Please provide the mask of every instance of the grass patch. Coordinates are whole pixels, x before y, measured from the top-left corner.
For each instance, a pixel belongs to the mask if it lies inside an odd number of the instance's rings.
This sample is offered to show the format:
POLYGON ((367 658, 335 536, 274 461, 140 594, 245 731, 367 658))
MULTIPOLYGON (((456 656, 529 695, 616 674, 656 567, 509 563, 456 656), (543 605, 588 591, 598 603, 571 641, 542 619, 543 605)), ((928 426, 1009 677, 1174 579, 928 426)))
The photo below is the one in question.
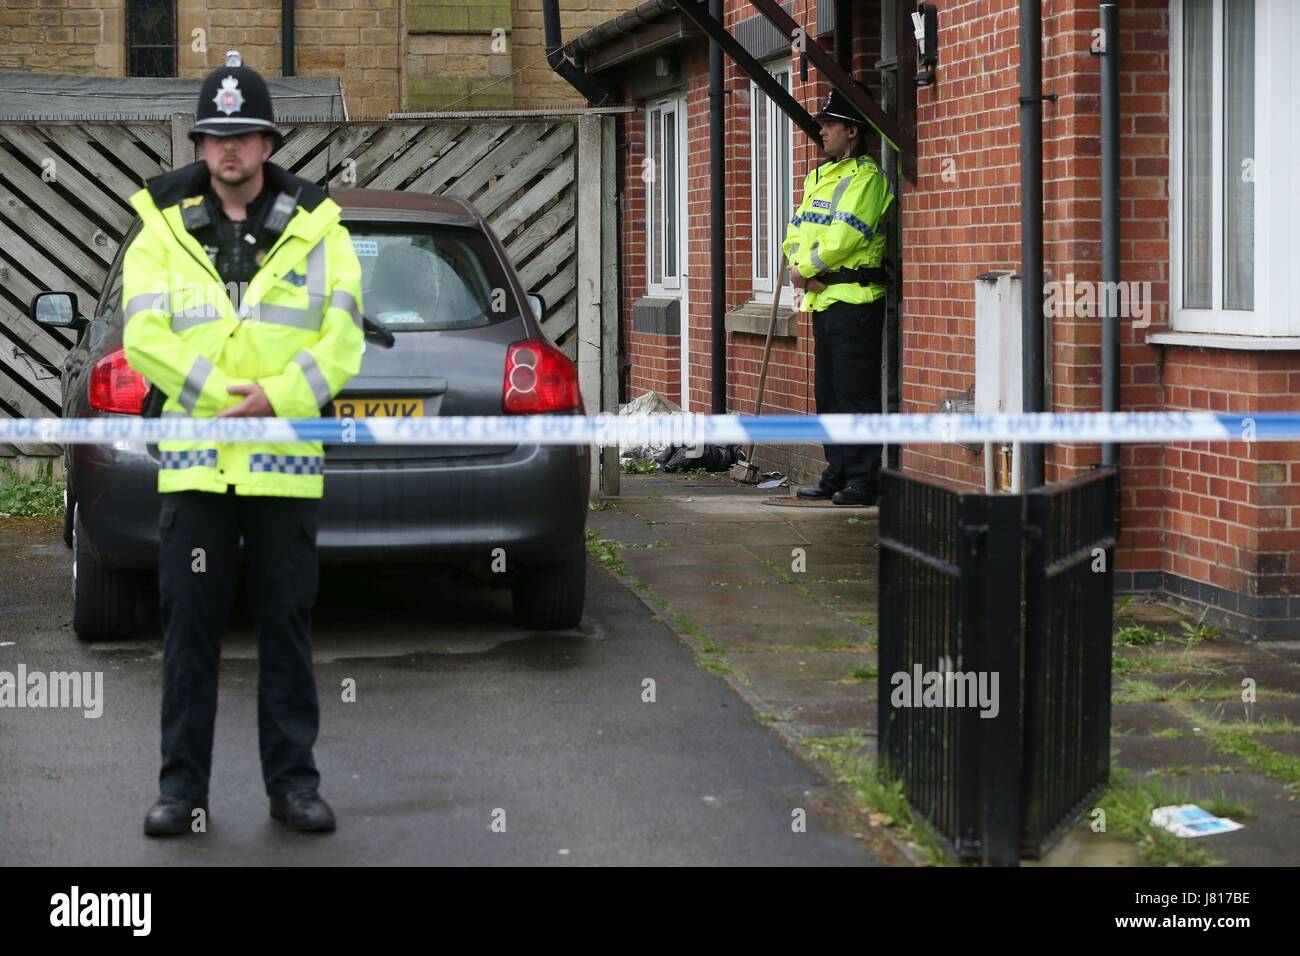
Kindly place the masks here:
POLYGON ((1151 769, 1147 774, 1152 777, 1173 776, 1185 776, 1195 772, 1198 769, 1190 765, 1176 765, 1167 767, 1151 769))
POLYGON ((1151 813, 1157 807, 1196 802, 1182 790, 1172 788, 1157 780, 1147 779, 1133 782, 1116 781, 1106 790, 1098 804, 1105 813, 1107 831, 1113 831, 1136 841, 1141 859, 1150 866, 1209 866, 1222 865, 1222 861, 1213 858, 1204 847, 1191 840, 1181 839, 1151 823, 1151 813))
POLYGON ((1194 719, 1206 732, 1228 732, 1250 736, 1280 734, 1291 734, 1300 733, 1300 727, 1289 720, 1265 717, 1257 721, 1244 722, 1228 721, 1221 721, 1215 718, 1195 715, 1194 719))
POLYGON ((1187 736, 1186 732, 1179 728, 1172 727, 1153 732, 1149 735, 1153 738, 1166 739, 1182 739, 1187 736))
POLYGON ((1281 753, 1266 746, 1248 734, 1235 731, 1214 730, 1206 734, 1219 753, 1243 758, 1249 771, 1275 779, 1290 787, 1300 786, 1300 758, 1281 753))
POLYGON ((1245 805, 1220 792, 1212 796, 1201 800, 1198 805, 1215 816, 1229 818, 1237 822, 1249 819, 1254 816, 1251 810, 1245 805))
POLYGON ((829 640, 816 645, 816 650, 823 651, 838 651, 855 650, 860 646, 856 643, 851 641, 833 640, 829 640))
POLYGON ((587 528, 586 533, 586 547, 588 552, 607 568, 619 575, 626 577, 628 573, 626 566, 618 556, 617 552, 620 546, 618 542, 608 539, 603 539, 595 529, 587 528))
POLYGON ((1168 635, 1154 630, 1144 625, 1136 624, 1120 628, 1114 633, 1113 644, 1120 646, 1142 646, 1160 643, 1170 639, 1168 635))
POLYGON ((1182 682, 1171 688, 1162 688, 1148 681, 1125 679, 1112 694, 1112 704, 1187 701, 1197 701, 1211 699, 1231 699, 1239 697, 1241 689, 1231 686, 1216 686, 1209 684, 1192 685, 1182 682))
POLYGON ((1181 671, 1221 675, 1222 671, 1198 662, 1188 660, 1186 651, 1176 655, 1164 654, 1149 648, 1143 648, 1135 654, 1123 655, 1117 652, 1113 654, 1112 671, 1117 674, 1138 673, 1164 673, 1181 671))
POLYGON ((907 801, 902 782, 890 779, 877 767, 867 760, 846 754, 847 747, 828 744, 828 738, 804 738, 804 742, 815 756, 825 761, 840 780, 849 786, 857 803, 869 812, 870 821, 878 825, 895 827, 903 839, 923 851, 931 865, 942 866, 952 865, 956 862, 948 854, 931 831, 916 817, 907 801))
POLYGON ((588 510, 595 512, 610 510, 615 508, 616 504, 612 502, 589 500, 588 506, 588 510))
POLYGON ((849 679, 856 681, 865 681, 878 679, 879 674, 878 665, 874 663, 859 665, 852 668, 849 673, 849 679))
POLYGON ((1220 627, 1200 622, 1194 625, 1186 621, 1181 621, 1180 625, 1184 640, 1190 644, 1201 643, 1207 641, 1217 640, 1221 635, 1220 627))
POLYGON ((64 511, 63 496, 64 485, 62 479, 53 477, 54 461, 50 459, 38 466, 36 475, 32 478, 24 478, 17 475, 11 463, 7 461, 0 463, 0 512, 17 517, 61 517, 64 511))
POLYGON ((629 474, 647 474, 656 473, 659 469, 658 464, 652 459, 630 459, 620 463, 620 469, 622 473, 629 474))

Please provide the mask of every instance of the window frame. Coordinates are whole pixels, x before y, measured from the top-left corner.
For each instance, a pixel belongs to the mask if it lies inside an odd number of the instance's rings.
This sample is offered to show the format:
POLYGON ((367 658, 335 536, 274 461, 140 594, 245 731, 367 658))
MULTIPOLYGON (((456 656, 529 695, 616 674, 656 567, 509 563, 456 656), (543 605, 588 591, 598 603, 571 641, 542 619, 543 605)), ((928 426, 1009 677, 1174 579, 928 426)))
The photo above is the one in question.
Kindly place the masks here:
MULTIPOLYGON (((770 227, 775 248, 779 248, 785 237, 785 229, 794 209, 794 124, 769 97, 767 123, 768 127, 767 186, 770 227), (772 134, 782 118, 787 125, 787 167, 789 172, 785 200, 786 208, 782 209, 776 175, 779 169, 775 150, 771 149, 772 134)), ((751 293, 754 301, 771 303, 773 296, 773 277, 763 278, 759 275, 759 251, 757 237, 758 207, 758 171, 755 159, 757 136, 757 112, 754 108, 756 95, 767 95, 752 78, 749 83, 750 188, 751 238, 751 293)), ((794 78, 793 57, 766 62, 762 65, 775 77, 785 72, 787 79, 786 91, 792 91, 794 78)), ((793 307, 793 292, 788 282, 781 282, 781 304, 793 307)))
POLYGON ((1170 0, 1169 157, 1169 328, 1173 332, 1212 333, 1240 336, 1300 336, 1300 310, 1285 290, 1286 278, 1295 268, 1282 260, 1287 246, 1283 232, 1288 222, 1300 221, 1300 184, 1285 175, 1290 151, 1300 148, 1300 131, 1268 122, 1280 114, 1287 94, 1285 83, 1274 92, 1272 80, 1286 69, 1288 44, 1300 35, 1300 5, 1264 0, 1255 1, 1254 144, 1254 229, 1253 310, 1224 309, 1224 249, 1224 0, 1213 0, 1212 101, 1211 308, 1184 308, 1184 191, 1184 0, 1170 0))
MULTIPOLYGON (((682 298, 685 293, 687 238, 687 191, 686 187, 687 151, 687 100, 684 92, 680 91, 646 101, 644 115, 646 160, 652 160, 652 128, 655 111, 674 114, 675 148, 673 166, 677 208, 676 249, 676 271, 662 276, 656 281, 654 249, 656 227, 663 230, 664 249, 668 240, 664 222, 656 224, 656 214, 659 210, 658 190, 662 185, 661 171, 655 168, 655 180, 646 183, 646 277, 648 294, 652 296, 682 298)), ((662 124, 658 132, 662 137, 662 124)))

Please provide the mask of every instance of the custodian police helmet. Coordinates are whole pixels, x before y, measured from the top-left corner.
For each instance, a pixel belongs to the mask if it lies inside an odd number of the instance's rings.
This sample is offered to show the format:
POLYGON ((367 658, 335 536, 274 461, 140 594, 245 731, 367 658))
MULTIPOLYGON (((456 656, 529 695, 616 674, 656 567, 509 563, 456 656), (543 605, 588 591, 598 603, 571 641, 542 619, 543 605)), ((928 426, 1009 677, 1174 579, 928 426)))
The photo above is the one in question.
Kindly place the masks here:
POLYGON ((209 74, 202 85, 196 110, 196 122, 189 136, 196 141, 199 134, 225 136, 260 131, 272 136, 278 148, 284 136, 275 126, 271 98, 265 81, 255 70, 242 64, 242 58, 236 50, 226 53, 225 65, 209 74))
MULTIPOLYGON (((868 125, 867 121, 861 113, 838 89, 832 88, 821 108, 814 118, 819 121, 824 120, 835 120, 857 125, 864 128, 868 125)), ((855 84, 865 93, 867 87, 855 80, 855 84)))

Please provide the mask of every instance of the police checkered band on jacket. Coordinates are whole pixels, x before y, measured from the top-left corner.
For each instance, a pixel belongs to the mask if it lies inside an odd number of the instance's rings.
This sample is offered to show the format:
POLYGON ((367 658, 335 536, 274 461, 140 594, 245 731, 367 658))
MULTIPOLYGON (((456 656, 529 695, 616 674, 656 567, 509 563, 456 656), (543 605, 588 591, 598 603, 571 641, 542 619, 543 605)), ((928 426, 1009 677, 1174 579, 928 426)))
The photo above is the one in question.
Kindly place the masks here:
POLYGON ((274 472, 294 474, 323 474, 323 456, 300 456, 254 453, 249 456, 249 472, 274 472))
POLYGON ((175 451, 161 451, 161 467, 167 469, 177 469, 193 467, 217 467, 217 449, 201 449, 197 450, 175 451))

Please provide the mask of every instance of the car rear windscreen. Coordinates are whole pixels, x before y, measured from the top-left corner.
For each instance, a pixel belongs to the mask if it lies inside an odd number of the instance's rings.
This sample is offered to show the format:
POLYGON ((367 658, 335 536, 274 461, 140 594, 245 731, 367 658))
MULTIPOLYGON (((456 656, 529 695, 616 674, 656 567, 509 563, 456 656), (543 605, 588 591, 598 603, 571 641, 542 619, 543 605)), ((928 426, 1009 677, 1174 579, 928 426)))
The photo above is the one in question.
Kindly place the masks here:
POLYGON ((349 222, 348 227, 362 270, 363 306, 367 315, 394 332, 472 328, 492 324, 519 315, 507 277, 487 237, 472 228, 410 224, 382 225, 349 222))

